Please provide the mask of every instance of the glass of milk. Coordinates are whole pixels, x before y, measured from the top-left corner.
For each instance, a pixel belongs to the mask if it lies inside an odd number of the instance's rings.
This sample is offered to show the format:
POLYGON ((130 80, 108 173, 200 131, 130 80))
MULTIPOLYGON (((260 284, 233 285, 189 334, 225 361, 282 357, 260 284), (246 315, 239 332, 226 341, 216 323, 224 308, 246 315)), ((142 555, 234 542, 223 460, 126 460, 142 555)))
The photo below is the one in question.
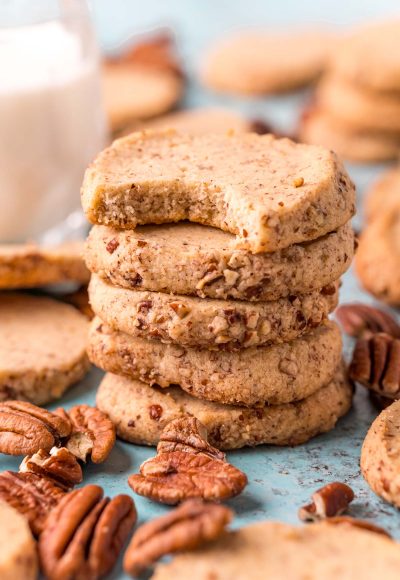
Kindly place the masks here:
POLYGON ((68 236, 68 230, 80 223, 79 213, 73 211, 79 209, 79 192, 85 168, 106 143, 107 133, 104 112, 101 99, 99 56, 86 2, 81 0, 0 0, 0 243, 42 238, 46 231, 55 231, 55 225, 65 223, 58 229, 68 236))

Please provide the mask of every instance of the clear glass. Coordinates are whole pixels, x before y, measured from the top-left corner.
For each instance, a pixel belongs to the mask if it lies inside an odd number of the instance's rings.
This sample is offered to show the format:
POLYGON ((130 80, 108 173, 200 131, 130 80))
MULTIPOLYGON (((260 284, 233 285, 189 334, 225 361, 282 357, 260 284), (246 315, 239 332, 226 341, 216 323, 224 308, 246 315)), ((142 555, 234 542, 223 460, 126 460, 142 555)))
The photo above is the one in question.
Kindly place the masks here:
POLYGON ((84 0, 0 0, 0 242, 12 242, 30 239, 66 238, 70 232, 79 229, 83 222, 79 210, 79 192, 85 168, 106 143, 107 131, 101 93, 99 54, 87 4, 84 0))

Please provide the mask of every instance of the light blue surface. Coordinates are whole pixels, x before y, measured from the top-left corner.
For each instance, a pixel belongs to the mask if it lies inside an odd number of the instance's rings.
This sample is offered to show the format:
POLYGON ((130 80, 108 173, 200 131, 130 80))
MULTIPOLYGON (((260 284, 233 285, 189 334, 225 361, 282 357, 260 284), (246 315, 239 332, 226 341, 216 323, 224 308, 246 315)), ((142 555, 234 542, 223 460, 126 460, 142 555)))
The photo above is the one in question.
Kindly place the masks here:
MULTIPOLYGON (((369 519, 383 526, 400 539, 399 515, 397 511, 377 498, 371 491, 360 475, 359 466, 360 448, 367 429, 377 412, 371 405, 365 391, 358 389, 353 409, 331 433, 317 437, 305 445, 295 448, 262 447, 229 453, 228 459, 248 474, 249 485, 241 496, 229 502, 236 512, 235 527, 259 520, 270 519, 297 523, 297 508, 308 501, 312 492, 323 484, 336 480, 350 483, 357 496, 351 507, 351 515, 369 519)), ((362 0, 358 2, 331 0, 317 3, 313 0, 232 2, 225 0, 180 1, 140 0, 94 0, 94 14, 103 45, 111 50, 134 33, 155 27, 160 24, 170 24, 177 32, 181 51, 185 56, 185 64, 191 73, 196 69, 199 54, 209 40, 229 28, 252 24, 276 24, 321 22, 345 25, 367 18, 399 10, 398 1, 379 2, 362 0)), ((260 100, 241 100, 216 97, 192 83, 186 101, 187 105, 215 104, 228 104, 254 116, 264 116, 281 129, 292 130, 304 94, 260 100)), ((130 493, 127 483, 128 475, 137 471, 142 461, 153 455, 154 450, 118 442, 109 459, 104 465, 85 467, 85 483, 98 483, 104 487, 106 494, 130 493)), ((72 389, 61 403, 67 407, 81 402, 94 403, 96 389, 103 375, 98 371, 93 371, 80 385, 72 389)), ((341 302, 360 300, 371 302, 371 298, 361 292, 352 274, 345 275, 341 295, 341 302)), ((167 508, 135 496, 140 523, 166 512, 167 508)), ((349 166, 349 171, 359 187, 359 197, 380 169, 349 166)), ((16 469, 20 461, 1 457, 0 469, 16 469)), ((119 579, 124 577, 119 566, 110 577, 119 579)))

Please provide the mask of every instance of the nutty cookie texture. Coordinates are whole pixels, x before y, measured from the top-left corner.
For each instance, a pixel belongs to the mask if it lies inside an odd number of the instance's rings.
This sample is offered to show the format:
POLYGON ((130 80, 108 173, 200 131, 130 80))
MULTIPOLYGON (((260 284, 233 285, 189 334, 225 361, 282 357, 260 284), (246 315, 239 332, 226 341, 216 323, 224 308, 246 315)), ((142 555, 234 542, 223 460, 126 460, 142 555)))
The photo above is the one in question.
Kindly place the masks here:
POLYGON ((199 398, 226 404, 236 404, 250 406, 288 403, 309 396, 331 380, 340 361, 342 344, 339 328, 332 322, 327 322, 291 342, 264 347, 254 347, 237 351, 209 351, 164 344, 156 340, 152 341, 132 337, 127 334, 113 331, 97 317, 91 324, 88 345, 88 353, 92 362, 104 370, 124 375, 164 388, 177 384, 189 394, 199 398))
POLYGON ((121 331, 135 337, 160 340, 165 343, 174 343, 182 346, 215 349, 236 349, 294 340, 308 330, 319 326, 336 306, 338 301, 338 286, 333 284, 305 295, 291 296, 274 301, 262 302, 250 302, 209 299, 205 300, 197 297, 119 288, 107 283, 94 274, 89 287, 90 302, 95 313, 105 322, 117 331, 121 331))
POLYGON ((185 295, 196 295, 202 298, 230 299, 252 301, 276 300, 291 295, 306 294, 326 286, 339 279, 350 265, 354 252, 354 236, 350 223, 313 241, 294 245, 279 251, 269 253, 251 254, 235 247, 235 236, 217 229, 190 223, 179 223, 154 226, 143 226, 133 230, 118 230, 105 226, 93 226, 86 243, 85 258, 88 268, 94 273, 120 287, 185 295))
POLYGON ((398 544, 381 534, 352 525, 333 525, 325 522, 298 527, 276 522, 261 522, 225 534, 214 542, 191 552, 176 556, 171 562, 159 564, 152 579, 157 580, 183 579, 204 580, 215 577, 219 580, 230 580, 234 578, 238 580, 263 580, 269 577, 278 580, 307 578, 311 580, 334 580, 338 578, 345 580, 352 580, 356 577, 371 580, 382 577, 392 580, 397 579, 400 562, 400 548, 398 544))
POLYGON ((217 404, 194 398, 176 387, 162 390, 150 387, 142 382, 107 373, 100 386, 97 395, 97 406, 108 414, 116 426, 118 436, 127 441, 139 444, 156 445, 165 426, 171 421, 188 414, 197 418, 207 429, 210 444, 222 449, 231 449, 261 444, 284 445, 295 445, 305 442, 315 435, 332 429, 340 417, 347 413, 351 406, 353 390, 347 379, 343 368, 339 368, 333 380, 308 397, 298 402, 257 408, 250 408, 217 404))
POLYGON ((388 502, 400 508, 400 401, 396 401, 380 413, 371 426, 364 441, 361 454, 361 470, 364 477, 374 492, 388 502))
POLYGON ((354 187, 343 166, 334 153, 323 148, 297 144, 287 139, 277 139, 270 135, 245 134, 241 135, 216 135, 196 136, 180 135, 173 131, 150 131, 136 133, 116 141, 99 155, 86 172, 82 189, 82 202, 85 213, 92 223, 109 225, 122 229, 134 229, 137 225, 154 224, 187 220, 213 226, 237 235, 238 246, 255 253, 276 250, 297 243, 315 239, 345 224, 354 213, 354 187))
POLYGON ((0 297, 0 400, 13 399, 24 399, 40 405, 44 404, 60 397, 68 387, 81 379, 90 367, 86 352, 86 342, 88 323, 87 319, 73 307, 49 298, 13 293, 2 293, 0 297))
POLYGON ((38 561, 35 542, 30 531, 26 519, 15 510, 1 501, 0 506, 0 576, 2 580, 36 580, 38 576, 38 561))

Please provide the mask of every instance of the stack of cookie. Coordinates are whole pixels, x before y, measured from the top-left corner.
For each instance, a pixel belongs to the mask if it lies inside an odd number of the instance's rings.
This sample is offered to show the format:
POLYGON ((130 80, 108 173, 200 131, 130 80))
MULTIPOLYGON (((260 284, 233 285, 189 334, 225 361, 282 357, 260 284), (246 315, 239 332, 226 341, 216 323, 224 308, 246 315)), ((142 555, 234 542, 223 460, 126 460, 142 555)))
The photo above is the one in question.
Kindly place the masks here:
POLYGON ((321 148, 295 144, 290 140, 252 134, 187 136, 166 130, 137 133, 119 140, 101 154, 86 173, 82 194, 83 208, 94 225, 87 243, 86 260, 92 275, 89 294, 95 317, 90 330, 89 355, 94 363, 108 372, 98 391, 97 405, 109 414, 122 438, 137 443, 156 444, 165 424, 187 412, 197 417, 208 429, 210 442, 224 449, 264 443, 297 444, 333 427, 337 419, 350 408, 352 393, 341 366, 341 337, 337 326, 326 319, 337 303, 338 279, 349 266, 353 255, 353 235, 349 221, 354 211, 354 187, 334 154, 321 148))
POLYGON ((315 101, 303 120, 299 135, 303 141, 329 146, 347 159, 362 162, 371 162, 397 158, 400 152, 400 21, 394 21, 365 26, 359 29, 344 39, 332 55, 329 72, 317 87, 315 101))

